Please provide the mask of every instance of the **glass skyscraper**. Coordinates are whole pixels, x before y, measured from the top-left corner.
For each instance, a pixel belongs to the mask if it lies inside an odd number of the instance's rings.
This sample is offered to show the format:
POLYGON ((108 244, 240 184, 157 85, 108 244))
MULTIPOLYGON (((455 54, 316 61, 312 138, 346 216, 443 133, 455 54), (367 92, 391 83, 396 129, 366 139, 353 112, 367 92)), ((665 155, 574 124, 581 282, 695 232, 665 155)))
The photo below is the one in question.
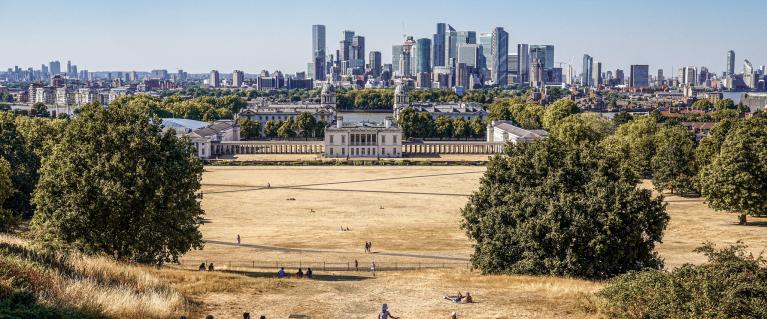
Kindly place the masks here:
POLYGON ((590 87, 592 86, 593 70, 593 59, 589 54, 584 54, 583 58, 582 77, 581 81, 582 85, 590 87))
POLYGON ((501 27, 496 27, 492 33, 492 42, 491 51, 492 55, 491 72, 491 80, 498 86, 508 86, 508 46, 509 34, 501 27))
POLYGON ((426 38, 421 38, 416 41, 414 48, 415 63, 415 74, 422 73, 429 73, 431 70, 431 51, 432 43, 430 39, 426 38))
POLYGON ((316 80, 325 80, 326 70, 325 71, 326 61, 326 27, 323 25, 312 25, 312 62, 310 64, 313 69, 308 71, 310 72, 316 80))
POLYGON ((437 23, 437 31, 433 37, 433 55, 432 62, 433 66, 445 66, 445 43, 446 23, 437 23))
POLYGON ((544 69, 549 69, 553 68, 555 63, 554 58, 554 45, 530 45, 530 59, 534 61, 537 59, 541 61, 543 65, 544 69))

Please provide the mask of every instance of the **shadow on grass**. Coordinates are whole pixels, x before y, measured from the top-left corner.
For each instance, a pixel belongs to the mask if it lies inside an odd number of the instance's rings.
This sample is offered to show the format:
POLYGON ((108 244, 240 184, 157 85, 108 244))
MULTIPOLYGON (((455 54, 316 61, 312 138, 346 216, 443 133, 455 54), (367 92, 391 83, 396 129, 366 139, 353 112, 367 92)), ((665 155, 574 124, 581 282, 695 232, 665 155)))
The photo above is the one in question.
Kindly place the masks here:
MULTIPOLYGON (((361 281, 365 280, 372 279, 372 277, 352 275, 319 274, 314 273, 312 278, 308 278, 304 276, 301 280, 316 281, 338 282, 343 281, 361 281)), ((223 270, 219 272, 241 275, 256 278, 277 278, 276 273, 274 272, 241 271, 233 270, 223 270)), ((294 274, 289 274, 286 279, 298 279, 294 274)))
POLYGON ((0 298, 0 318, 37 319, 52 319, 99 318, 100 316, 75 309, 67 308, 55 307, 39 304, 34 296, 30 292, 15 291, 0 298))

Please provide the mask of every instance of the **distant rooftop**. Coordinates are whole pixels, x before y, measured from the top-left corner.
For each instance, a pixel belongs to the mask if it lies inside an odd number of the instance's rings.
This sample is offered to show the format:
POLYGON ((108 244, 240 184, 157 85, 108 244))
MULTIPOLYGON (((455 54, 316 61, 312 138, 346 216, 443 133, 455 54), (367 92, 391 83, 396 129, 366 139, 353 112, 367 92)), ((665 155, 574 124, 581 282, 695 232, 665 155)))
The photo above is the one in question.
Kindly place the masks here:
POLYGON ((190 131, 209 126, 209 123, 206 122, 187 119, 171 118, 162 118, 162 126, 165 128, 173 128, 177 130, 180 129, 185 129, 190 131))

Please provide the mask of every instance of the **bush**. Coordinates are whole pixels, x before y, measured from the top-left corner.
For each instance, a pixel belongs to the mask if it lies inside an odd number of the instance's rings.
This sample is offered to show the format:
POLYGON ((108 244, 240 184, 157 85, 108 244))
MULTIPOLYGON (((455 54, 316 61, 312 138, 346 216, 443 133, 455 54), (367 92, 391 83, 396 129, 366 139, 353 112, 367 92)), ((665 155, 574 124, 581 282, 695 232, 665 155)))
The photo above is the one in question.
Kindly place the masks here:
POLYGON ((745 245, 739 244, 717 251, 710 243, 695 250, 708 256, 708 263, 699 266, 687 264, 670 272, 655 270, 628 273, 612 280, 598 295, 604 302, 602 306, 608 318, 767 318, 767 271, 765 261, 761 256, 757 258, 745 252, 745 245))

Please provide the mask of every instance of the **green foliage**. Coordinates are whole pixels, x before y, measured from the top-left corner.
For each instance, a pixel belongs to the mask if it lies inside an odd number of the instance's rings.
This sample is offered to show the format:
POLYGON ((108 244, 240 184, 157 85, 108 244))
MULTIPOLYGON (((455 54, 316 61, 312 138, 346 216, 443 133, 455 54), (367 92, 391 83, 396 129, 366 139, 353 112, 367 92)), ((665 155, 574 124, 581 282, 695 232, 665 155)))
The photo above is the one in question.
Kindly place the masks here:
POLYGON ((473 137, 480 137, 485 136, 486 132, 486 128, 487 124, 479 117, 475 117, 470 123, 470 129, 471 127, 473 137))
POLYGON ((297 117, 295 125, 299 135, 304 138, 314 137, 313 136, 316 130, 317 122, 314 116, 310 113, 306 112, 303 112, 297 117))
POLYGON ((701 140, 695 152, 695 161, 696 165, 700 171, 706 166, 711 163, 716 156, 718 156, 721 146, 731 130, 741 122, 732 120, 723 120, 712 127, 708 135, 701 140))
POLYGON ((669 318, 674 319, 699 318, 706 319, 731 318, 767 318, 767 270, 764 259, 746 253, 745 246, 739 244, 717 251, 710 243, 695 250, 708 256, 708 263, 701 265, 686 264, 669 272, 654 270, 628 273, 611 280, 607 287, 597 294, 604 302, 604 311, 608 318, 641 319, 669 318))
POLYGON ((421 102, 455 102, 461 100, 458 96, 453 90, 449 89, 417 89, 409 92, 408 95, 410 101, 421 102))
POLYGON ((30 202, 30 196, 34 189, 38 179, 39 159, 36 154, 35 149, 31 148, 32 143, 27 143, 27 141, 17 125, 17 117, 9 112, 2 112, 0 115, 0 158, 4 158, 10 165, 11 169, 11 181, 12 189, 10 197, 6 199, 2 206, 4 209, 9 210, 15 217, 30 217, 32 213, 33 208, 30 202))
POLYGON ((143 107, 147 107, 152 115, 156 115, 160 117, 172 117, 212 122, 213 121, 223 119, 233 119, 235 114, 248 105, 242 98, 234 95, 226 95, 221 97, 205 96, 196 97, 190 99, 175 95, 168 96, 162 99, 146 95, 122 96, 111 103, 119 105, 129 105, 143 107))
POLYGON ((736 105, 735 105, 733 100, 728 98, 727 99, 723 99, 716 102, 715 108, 718 110, 736 109, 736 105))
POLYGON ((39 103, 34 103, 30 110, 30 116, 37 117, 50 117, 50 114, 48 110, 47 111, 47 106, 43 103, 37 102, 39 103))
POLYGON ((712 116, 712 119, 717 122, 720 122, 724 120, 736 120, 738 119, 740 115, 738 111, 733 109, 722 109, 714 112, 712 116))
POLYGON ((491 158, 478 190, 472 194, 462 213, 464 218, 463 227, 475 242, 472 263, 484 273, 504 273, 571 276, 585 278, 607 278, 633 270, 662 267, 662 261, 654 252, 655 243, 660 241, 669 218, 661 197, 653 198, 648 190, 637 189, 632 174, 624 170, 611 157, 605 157, 602 146, 591 144, 567 145, 555 139, 545 139, 533 143, 509 144, 503 154, 491 158))
POLYGON ((249 140, 253 140, 259 138, 261 134, 260 132, 261 130, 259 121, 253 121, 247 118, 238 118, 237 123, 240 127, 240 135, 242 139, 249 140))
POLYGON ((620 111, 613 117, 613 121, 615 125, 615 126, 619 126, 629 122, 633 120, 633 116, 629 113, 625 111, 620 111))
POLYGON ((394 95, 392 90, 386 89, 354 89, 352 90, 338 90, 336 93, 336 102, 339 109, 348 110, 391 110, 392 108, 394 95))
POLYGON ((544 112, 542 120, 542 124, 545 129, 551 129, 555 127, 558 123, 567 117, 573 114, 580 112, 580 110, 576 104, 568 98, 564 98, 556 101, 547 107, 544 112))
POLYGON ((695 148, 693 135, 687 128, 679 125, 662 127, 655 135, 655 154, 652 159, 652 180, 656 189, 660 191, 667 190, 676 191, 682 194, 688 193, 696 191, 693 185, 693 180, 696 173, 694 159, 695 148))
POLYGON ((435 123, 431 116, 428 112, 417 112, 411 108, 407 108, 400 113, 398 120, 398 125, 402 128, 403 132, 404 138, 424 138, 433 137, 436 131, 435 123))
POLYGON ((471 136, 472 132, 468 122, 461 118, 459 118, 454 121, 453 122, 453 137, 458 139, 467 137, 471 136))
POLYGON ((150 117, 150 106, 112 104, 108 109, 97 105, 84 106, 78 117, 71 121, 50 154, 43 159, 38 186, 33 195, 33 201, 37 209, 31 225, 38 242, 45 244, 53 243, 67 245, 88 253, 105 253, 117 259, 159 264, 175 260, 190 249, 202 247, 202 237, 198 229, 204 213, 199 204, 196 193, 200 187, 202 165, 188 139, 178 139, 173 131, 162 132, 159 119, 150 117))
POLYGON ((291 138, 296 137, 295 123, 292 118, 293 117, 289 117, 287 121, 282 122, 282 123, 277 130, 277 136, 281 138, 291 138))
POLYGON ((265 137, 270 138, 272 138, 277 137, 277 133, 278 129, 282 126, 282 120, 278 123, 273 121, 274 120, 270 120, 266 122, 264 129, 264 133, 265 137))
POLYGON ((451 120, 440 114, 435 121, 435 135, 441 139, 446 138, 452 137, 453 133, 453 124, 451 120))
POLYGON ((542 128, 542 120, 544 113, 544 108, 537 104, 529 104, 520 98, 516 97, 512 98, 498 100, 486 106, 488 113, 488 121, 503 120, 513 121, 517 125, 526 129, 538 129, 542 128))
POLYGON ((636 118, 630 122, 619 126, 615 134, 604 140, 606 149, 612 157, 616 158, 622 166, 630 168, 637 178, 642 177, 651 176, 652 170, 652 159, 655 154, 655 150, 654 137, 657 130, 657 123, 656 118, 649 116, 645 116, 636 118))
POLYGON ((10 210, 3 207, 3 203, 11 196, 13 190, 11 182, 11 170, 10 163, 1 157, 0 158, 0 232, 8 231, 13 228, 18 224, 17 218, 10 210))
POLYGON ((719 152, 707 166, 703 167, 699 176, 701 191, 710 207, 720 211, 739 212, 742 216, 741 223, 745 223, 745 215, 762 216, 767 215, 767 119, 751 118, 731 128, 720 147, 719 152))
POLYGON ((613 133, 615 129, 611 121, 597 114, 591 113, 579 113, 567 117, 557 123, 549 132, 551 136, 567 144, 572 145, 582 143, 592 143, 601 141, 613 133))
POLYGON ((712 109, 714 108, 714 104, 711 101, 707 100, 697 100, 699 101, 695 101, 692 105, 693 108, 701 110, 707 110, 712 109))

